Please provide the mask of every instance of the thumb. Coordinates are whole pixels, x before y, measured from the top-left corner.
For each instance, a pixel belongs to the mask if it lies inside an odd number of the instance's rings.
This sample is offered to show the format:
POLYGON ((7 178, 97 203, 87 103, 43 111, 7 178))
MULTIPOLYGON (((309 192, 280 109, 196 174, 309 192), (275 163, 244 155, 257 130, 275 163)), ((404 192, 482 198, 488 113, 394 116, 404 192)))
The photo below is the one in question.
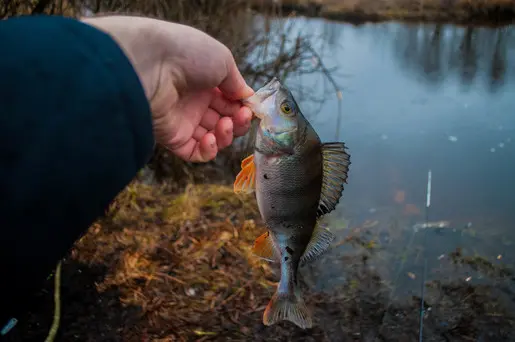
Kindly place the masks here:
POLYGON ((229 54, 229 59, 227 62, 227 74, 218 87, 227 98, 234 100, 240 100, 244 98, 248 97, 254 94, 254 90, 249 86, 247 84, 240 72, 233 58, 232 54, 229 54))

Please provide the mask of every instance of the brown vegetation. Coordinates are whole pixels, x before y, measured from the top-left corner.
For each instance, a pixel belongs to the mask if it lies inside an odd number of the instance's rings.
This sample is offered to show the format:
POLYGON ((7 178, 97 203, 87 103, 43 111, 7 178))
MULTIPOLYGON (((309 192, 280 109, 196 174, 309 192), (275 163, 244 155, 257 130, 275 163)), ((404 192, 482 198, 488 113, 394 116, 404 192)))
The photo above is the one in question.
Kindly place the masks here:
MULTIPOLYGON (((167 185, 151 186, 135 181, 118 197, 105 217, 94 224, 63 262, 61 286, 62 317, 56 341, 330 341, 353 340, 414 341, 417 337, 420 298, 414 297, 403 304, 390 300, 391 288, 367 262, 376 253, 370 242, 348 238, 336 244, 361 244, 354 256, 322 258, 311 267, 301 269, 301 282, 307 303, 314 312, 315 327, 304 331, 286 321, 267 328, 261 323, 263 311, 276 287, 279 276, 278 267, 254 257, 250 250, 254 239, 264 231, 253 196, 236 196, 230 187, 213 184, 191 185, 179 193, 167 185), (320 277, 319 271, 329 267, 338 268, 347 279, 327 293, 314 293, 312 283, 320 277)), ((501 305, 503 299, 496 297, 496 288, 462 282, 452 283, 428 282, 425 306, 430 308, 425 317, 425 336, 432 341, 458 340, 463 341, 476 340, 488 332, 488 340, 513 341, 513 317, 501 305)), ((21 319, 9 341, 43 341, 51 325, 53 310, 52 295, 54 291, 53 279, 49 279, 36 301, 39 305, 31 314, 28 320, 21 319)), ((472 264, 486 274, 507 273, 485 260, 479 262, 463 256, 458 251, 452 256, 456 263, 472 264)))
MULTIPOLYGON (((360 23, 360 22, 389 20, 440 21, 460 23, 480 22, 485 23, 512 22, 515 15, 515 3, 511 0, 358 0, 219 0, 211 1, 195 0, 191 1, 181 0, 151 0, 147 1, 129 0, 117 0, 113 1, 101 0, 5 0, 0 8, 0 17, 25 13, 37 14, 42 13, 64 13, 73 14, 87 6, 94 13, 100 12, 125 11, 144 13, 182 22, 191 22, 192 17, 188 10, 192 9, 197 12, 198 16, 195 21, 199 24, 206 13, 213 14, 218 11, 222 13, 249 6, 260 11, 271 11, 284 10, 283 14, 294 12, 310 16, 318 16, 360 23)), ((211 26, 212 22, 204 21, 204 26, 211 26)))
MULTIPOLYGON (((513 21, 515 17, 515 2, 507 0, 377 0, 281 0, 281 6, 286 13, 295 12, 309 16, 317 16, 357 23, 372 22, 391 20, 444 22, 470 24, 474 23, 487 24, 508 23, 513 21)), ((274 6, 275 1, 267 0, 252 0, 257 8, 266 4, 274 6)))

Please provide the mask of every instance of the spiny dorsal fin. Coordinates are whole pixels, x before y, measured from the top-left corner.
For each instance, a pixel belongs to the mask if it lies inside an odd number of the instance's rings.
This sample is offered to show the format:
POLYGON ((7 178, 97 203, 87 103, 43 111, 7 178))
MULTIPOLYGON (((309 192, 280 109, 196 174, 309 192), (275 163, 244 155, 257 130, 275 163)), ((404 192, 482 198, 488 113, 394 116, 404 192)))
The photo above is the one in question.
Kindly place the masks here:
POLYGON ((253 249, 253 253, 257 256, 263 259, 273 262, 280 262, 280 252, 275 248, 274 244, 273 239, 269 231, 267 231, 256 239, 254 243, 253 249))
POLYGON ((234 183, 234 192, 237 193, 243 192, 246 193, 252 193, 255 189, 255 173, 256 171, 254 161, 254 155, 252 154, 244 159, 241 164, 242 169, 237 176, 234 183))
POLYGON ((322 143, 323 169, 323 182, 321 196, 317 212, 317 216, 320 217, 334 210, 340 199, 344 188, 344 184, 347 183, 348 172, 350 163, 350 155, 345 151, 346 147, 344 143, 340 142, 322 143))
POLYGON ((318 222, 314 230, 311 238, 300 260, 300 266, 303 266, 315 260, 325 253, 336 236, 328 230, 324 224, 318 222))

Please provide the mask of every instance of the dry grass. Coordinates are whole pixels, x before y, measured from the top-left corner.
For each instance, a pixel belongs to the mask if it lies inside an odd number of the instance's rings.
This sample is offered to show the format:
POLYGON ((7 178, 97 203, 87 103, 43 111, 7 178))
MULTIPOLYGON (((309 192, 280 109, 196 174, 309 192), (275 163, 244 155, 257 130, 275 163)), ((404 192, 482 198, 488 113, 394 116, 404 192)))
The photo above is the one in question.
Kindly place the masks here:
MULTIPOLYGON (((168 185, 149 186, 134 181, 116 200, 107 215, 93 225, 64 261, 61 286, 62 316, 57 341, 327 341, 358 340, 415 341, 418 331, 419 299, 415 297, 403 304, 389 301, 390 288, 367 261, 370 250, 350 256, 322 259, 310 267, 301 269, 301 282, 305 299, 314 313, 315 328, 303 331, 287 321, 268 328, 261 323, 263 311, 276 287, 279 275, 276 267, 255 257, 250 251, 254 239, 264 231, 253 197, 234 195, 231 187, 214 184, 192 185, 180 192, 174 192, 168 185), (340 269, 347 279, 328 293, 314 293, 310 281, 319 276, 319 270, 329 267, 340 269)), ((506 312, 501 300, 493 295, 495 288, 463 282, 451 284, 429 283, 426 304, 432 308, 426 320, 427 341, 478 339, 487 330, 494 341, 513 341, 513 316, 506 312)), ((48 332, 52 315, 53 278, 38 298, 44 305, 33 312, 29 321, 21 320, 11 341, 42 341, 48 332)))
MULTIPOLYGON (((417 21, 465 23, 483 23, 490 24, 512 22, 515 17, 515 3, 510 0, 344 0, 286 0, 281 2, 285 11, 295 11, 302 14, 313 16, 318 16, 360 23, 370 21, 400 20, 411 21, 417 21)), ((272 1, 254 0, 257 7, 272 1)))
POLYGON ((78 243, 73 255, 77 261, 84 263, 103 263, 106 259, 106 252, 112 255, 109 273, 97 287, 100 293, 116 286, 120 292, 120 300, 123 304, 141 307, 142 313, 148 322, 147 333, 154 334, 160 332, 165 325, 172 336, 192 336, 209 327, 215 334, 223 325, 220 321, 213 325, 204 323, 208 320, 219 319, 237 321, 240 314, 250 314, 266 303, 261 299, 269 295, 274 283, 265 278, 271 274, 269 267, 250 254, 250 247, 254 239, 263 228, 257 226, 252 218, 257 218, 255 203, 233 194, 231 188, 217 185, 188 186, 182 194, 174 195, 166 192, 166 187, 158 188, 135 183, 117 201, 125 203, 92 228, 89 234, 78 243), (213 313, 223 310, 230 305, 233 313, 224 317, 213 317, 213 313), (138 220, 133 220, 136 212, 142 214, 138 220), (137 199, 132 197, 135 192, 139 195, 137 199), (194 329, 198 325, 204 329, 194 329))

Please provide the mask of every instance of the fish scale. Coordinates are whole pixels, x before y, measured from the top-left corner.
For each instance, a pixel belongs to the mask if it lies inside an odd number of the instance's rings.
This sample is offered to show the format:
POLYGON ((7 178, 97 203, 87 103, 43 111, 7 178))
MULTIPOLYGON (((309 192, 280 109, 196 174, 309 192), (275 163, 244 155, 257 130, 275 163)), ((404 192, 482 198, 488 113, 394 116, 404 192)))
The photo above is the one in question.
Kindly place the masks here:
POLYGON ((255 162, 261 165, 256 171, 256 190, 256 196, 260 210, 263 214, 263 219, 266 225, 273 228, 285 214, 291 221, 291 216, 295 216, 302 222, 306 223, 306 219, 312 218, 315 224, 315 216, 319 201, 320 195, 320 189, 322 185, 321 178, 321 171, 312 175, 292 172, 309 163, 309 160, 299 159, 291 157, 281 165, 266 162, 267 157, 261 153, 255 152, 255 162), (267 175, 267 180, 263 175, 267 175))
POLYGON ((276 291, 266 308, 263 317, 263 324, 272 325, 283 320, 290 321, 303 329, 312 327, 313 321, 312 314, 305 304, 298 283, 298 271, 300 267, 317 259, 329 248, 335 236, 318 220, 324 215, 334 210, 340 199, 346 182, 350 159, 344 143, 339 142, 321 143, 319 136, 300 110, 290 91, 275 78, 250 97, 243 101, 260 120, 255 142, 254 154, 242 160, 242 169, 236 178, 234 185, 234 192, 256 192, 259 211, 268 230, 256 239, 253 249, 254 254, 268 261, 280 263, 281 277, 276 291))

